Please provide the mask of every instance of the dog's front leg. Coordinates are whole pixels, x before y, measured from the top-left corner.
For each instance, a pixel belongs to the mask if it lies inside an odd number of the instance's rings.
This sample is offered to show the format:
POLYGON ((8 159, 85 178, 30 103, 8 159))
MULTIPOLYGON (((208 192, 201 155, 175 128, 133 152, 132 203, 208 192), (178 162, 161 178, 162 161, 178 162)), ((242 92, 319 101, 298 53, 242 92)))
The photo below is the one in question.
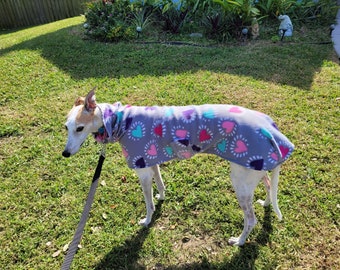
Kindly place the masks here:
POLYGON ((255 189, 261 179, 266 173, 262 171, 257 171, 245 168, 231 162, 231 177, 232 183, 236 193, 237 198, 242 209, 244 213, 244 227, 242 232, 239 237, 231 237, 228 242, 231 245, 241 246, 245 243, 246 239, 252 230, 255 225, 256 225, 257 221, 252 204, 255 189))
POLYGON ((145 200, 146 208, 146 218, 140 220, 139 224, 143 226, 147 226, 151 223, 153 213, 155 210, 153 199, 152 179, 154 175, 154 172, 152 168, 145 168, 141 169, 136 169, 136 172, 139 178, 142 188, 145 200))

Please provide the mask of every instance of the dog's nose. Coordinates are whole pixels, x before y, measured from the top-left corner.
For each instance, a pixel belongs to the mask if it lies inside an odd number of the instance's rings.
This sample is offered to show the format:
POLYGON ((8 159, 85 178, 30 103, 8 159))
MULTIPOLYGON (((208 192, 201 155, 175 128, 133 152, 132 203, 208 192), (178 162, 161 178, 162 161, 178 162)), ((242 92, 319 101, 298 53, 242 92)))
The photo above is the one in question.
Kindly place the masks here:
POLYGON ((67 158, 71 156, 71 154, 67 151, 66 150, 62 152, 62 156, 66 157, 67 158))

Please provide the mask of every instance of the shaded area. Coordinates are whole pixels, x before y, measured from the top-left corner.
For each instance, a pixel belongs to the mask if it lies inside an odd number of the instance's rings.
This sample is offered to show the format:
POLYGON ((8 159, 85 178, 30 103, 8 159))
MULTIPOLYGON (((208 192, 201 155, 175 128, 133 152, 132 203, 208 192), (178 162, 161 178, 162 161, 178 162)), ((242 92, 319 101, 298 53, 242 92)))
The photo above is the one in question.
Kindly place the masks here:
POLYGON ((0 50, 0 56, 16 50, 35 50, 40 52, 43 57, 77 80, 94 77, 96 78, 105 77, 111 78, 130 77, 139 75, 162 76, 173 73, 194 72, 201 70, 208 70, 213 72, 233 74, 240 76, 247 76, 260 80, 295 86, 306 90, 310 88, 315 73, 319 71, 324 59, 330 59, 333 49, 331 44, 320 45, 316 44, 275 43, 269 42, 265 43, 257 41, 245 46, 224 46, 208 47, 186 46, 172 46, 160 44, 148 44, 126 43, 111 44, 101 43, 83 39, 81 35, 82 29, 78 26, 72 26, 32 39, 11 47, 0 50))
MULTIPOLYGON (((270 235, 273 229, 271 223, 271 207, 264 207, 265 212, 263 220, 258 223, 262 225, 262 229, 256 237, 252 233, 250 238, 255 238, 255 240, 240 247, 238 252, 234 255, 232 259, 217 263, 210 262, 205 258, 200 262, 196 262, 189 264, 188 263, 177 266, 175 265, 166 267, 161 265, 156 265, 153 269, 157 269, 161 270, 166 269, 176 270, 193 269, 197 270, 214 269, 254 269, 256 261, 259 255, 260 248, 268 244, 270 235)), ((95 268, 96 270, 115 269, 148 269, 139 263, 139 252, 141 251, 144 241, 148 237, 149 229, 147 228, 143 228, 133 237, 125 241, 124 245, 112 249, 95 268)), ((158 218, 161 218, 161 201, 157 206, 152 222, 149 227, 151 227, 158 218)), ((272 262, 268 262, 267 269, 276 269, 278 262, 274 261, 272 262)))
POLYGON ((124 245, 117 247, 111 250, 104 258, 94 269, 99 270, 108 269, 106 270, 113 269, 146 269, 138 263, 139 256, 139 252, 142 248, 143 244, 145 240, 148 236, 150 229, 153 225, 156 220, 161 216, 161 206, 164 201, 158 201, 156 207, 155 211, 153 215, 152 220, 148 227, 142 227, 140 231, 133 237, 125 241, 124 245))

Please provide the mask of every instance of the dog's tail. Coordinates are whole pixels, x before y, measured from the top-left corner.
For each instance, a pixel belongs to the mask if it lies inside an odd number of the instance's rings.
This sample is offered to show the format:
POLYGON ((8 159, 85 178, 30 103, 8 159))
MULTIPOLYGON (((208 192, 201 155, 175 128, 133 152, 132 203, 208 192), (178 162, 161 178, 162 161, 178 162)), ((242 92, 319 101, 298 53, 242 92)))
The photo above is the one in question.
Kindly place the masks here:
POLYGON ((271 176, 271 184, 270 193, 270 197, 272 204, 274 212, 277 214, 279 220, 282 220, 282 215, 278 205, 277 197, 278 189, 279 176, 280 170, 280 166, 277 166, 277 167, 273 169, 271 176))

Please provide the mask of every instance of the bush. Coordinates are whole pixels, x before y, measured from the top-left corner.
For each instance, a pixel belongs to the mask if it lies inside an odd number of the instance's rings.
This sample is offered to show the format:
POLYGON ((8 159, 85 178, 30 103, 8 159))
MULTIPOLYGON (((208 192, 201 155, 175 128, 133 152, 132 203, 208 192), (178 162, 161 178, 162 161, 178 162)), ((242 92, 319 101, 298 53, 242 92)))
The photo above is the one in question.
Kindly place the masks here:
POLYGON ((291 18, 299 23, 310 23, 310 22, 323 25, 329 24, 334 21, 334 14, 337 9, 336 1, 332 0, 301 0, 296 2, 287 10, 287 14, 289 14, 291 18))
POLYGON ((189 18, 190 6, 187 1, 183 1, 163 0, 159 0, 157 4, 157 15, 159 19, 162 23, 164 31, 173 33, 174 34, 178 34, 183 26, 189 18))
POLYGON ((220 41, 224 41, 230 38, 239 38, 243 28, 251 29, 252 25, 254 21, 264 20, 268 21, 268 25, 273 25, 273 20, 277 20, 277 16, 281 14, 286 14, 290 16, 294 24, 313 22, 317 24, 323 24, 332 23, 337 8, 334 0, 104 0, 87 3, 86 19, 85 28, 85 32, 89 37, 103 41, 108 41, 113 42, 121 40, 130 40, 140 36, 141 33, 146 33, 147 28, 152 29, 154 36, 158 36, 156 32, 160 31, 173 34, 179 34, 194 29, 204 33, 206 37, 220 41), (184 27, 187 25, 191 27, 184 27))
POLYGON ((86 22, 84 25, 85 30, 85 34, 93 38, 103 41, 116 41, 130 39, 135 35, 135 29, 127 22, 133 17, 130 2, 126 0, 115 0, 114 2, 109 1, 91 2, 87 4, 87 11, 85 14, 86 22))
POLYGON ((204 31, 204 32, 207 37, 207 38, 214 39, 220 41, 224 41, 230 38, 231 29, 231 25, 230 21, 221 7, 217 7, 215 8, 211 8, 207 10, 206 11, 203 15, 202 20, 202 24, 204 31))
POLYGON ((334 18, 335 11, 337 10, 336 1, 332 0, 257 0, 255 6, 259 9, 261 16, 266 16, 270 19, 275 19, 281 14, 285 14, 289 15, 292 20, 298 23, 304 23, 315 22, 319 24, 327 24, 331 23, 334 18))

